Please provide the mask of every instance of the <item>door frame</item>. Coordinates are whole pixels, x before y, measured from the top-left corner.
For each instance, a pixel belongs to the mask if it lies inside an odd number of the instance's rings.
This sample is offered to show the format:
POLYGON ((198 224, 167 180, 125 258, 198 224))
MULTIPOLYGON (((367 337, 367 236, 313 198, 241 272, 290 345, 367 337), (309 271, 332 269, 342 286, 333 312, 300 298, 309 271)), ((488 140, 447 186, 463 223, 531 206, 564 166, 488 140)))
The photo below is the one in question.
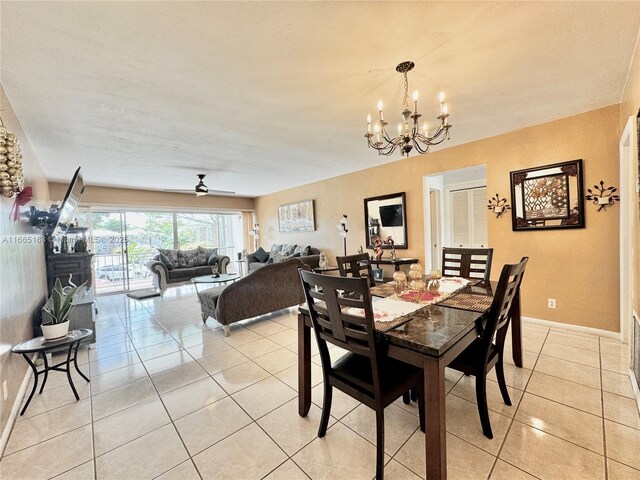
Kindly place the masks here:
POLYGON ((631 322, 633 312, 632 303, 632 277, 633 273, 631 268, 632 248, 631 244, 633 223, 633 212, 632 203, 636 197, 635 193, 638 190, 636 164, 638 156, 637 147, 637 120, 636 116, 630 116, 623 131, 619 143, 620 167, 620 200, 619 204, 620 226, 620 255, 619 259, 620 281, 620 340, 625 343, 629 342, 631 322))

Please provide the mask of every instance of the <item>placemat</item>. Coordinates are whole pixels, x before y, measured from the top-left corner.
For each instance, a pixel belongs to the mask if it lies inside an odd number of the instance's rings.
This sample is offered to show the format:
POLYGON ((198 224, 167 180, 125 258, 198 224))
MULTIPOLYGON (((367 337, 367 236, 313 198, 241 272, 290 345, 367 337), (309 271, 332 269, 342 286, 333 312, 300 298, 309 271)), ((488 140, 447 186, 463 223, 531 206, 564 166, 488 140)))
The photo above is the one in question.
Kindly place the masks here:
POLYGON ((478 312, 484 312, 489 309, 492 303, 493 299, 491 296, 465 293, 460 293, 438 303, 439 306, 442 306, 471 311, 478 312))
MULTIPOLYGON (((410 320, 413 313, 423 307, 423 305, 389 298, 385 298, 372 303, 376 331, 384 332, 388 331, 410 320)), ((364 316, 364 310, 360 308, 349 308, 348 313, 352 315, 364 316)))

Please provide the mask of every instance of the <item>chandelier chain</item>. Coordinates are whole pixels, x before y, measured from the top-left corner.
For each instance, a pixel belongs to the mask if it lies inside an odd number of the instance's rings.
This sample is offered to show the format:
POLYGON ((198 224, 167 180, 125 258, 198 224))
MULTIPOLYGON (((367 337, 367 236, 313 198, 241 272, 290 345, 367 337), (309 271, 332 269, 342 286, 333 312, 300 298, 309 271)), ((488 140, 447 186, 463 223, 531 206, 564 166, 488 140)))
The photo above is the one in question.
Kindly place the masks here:
POLYGON ((404 72, 404 93, 403 106, 408 109, 408 81, 407 72, 404 72))

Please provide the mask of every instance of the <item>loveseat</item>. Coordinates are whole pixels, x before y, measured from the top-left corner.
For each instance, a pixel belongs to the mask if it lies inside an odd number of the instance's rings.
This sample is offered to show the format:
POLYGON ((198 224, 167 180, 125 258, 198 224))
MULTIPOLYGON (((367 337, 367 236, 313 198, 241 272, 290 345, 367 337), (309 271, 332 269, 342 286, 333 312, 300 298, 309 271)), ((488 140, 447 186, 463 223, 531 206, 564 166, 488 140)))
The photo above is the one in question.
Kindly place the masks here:
POLYGON ((152 273, 153 286, 163 294, 170 285, 188 281, 194 277, 208 275, 212 274, 212 265, 217 264, 219 273, 227 273, 227 267, 230 261, 229 256, 218 256, 216 248, 210 249, 199 246, 196 249, 188 250, 158 249, 158 254, 146 265, 152 273))
POLYGON ((306 270, 311 269, 299 257, 281 262, 269 264, 229 285, 210 288, 202 291, 198 295, 201 305, 202 318, 205 323, 208 318, 212 317, 225 326, 225 335, 229 336, 231 323, 261 315, 304 303, 304 295, 298 271, 301 267, 306 270))
POLYGON ((298 258, 312 269, 318 267, 319 261, 320 250, 307 246, 301 246, 285 244, 273 244, 269 252, 267 252, 260 247, 256 252, 246 255, 247 271, 252 272, 269 264, 282 262, 294 258, 298 258))

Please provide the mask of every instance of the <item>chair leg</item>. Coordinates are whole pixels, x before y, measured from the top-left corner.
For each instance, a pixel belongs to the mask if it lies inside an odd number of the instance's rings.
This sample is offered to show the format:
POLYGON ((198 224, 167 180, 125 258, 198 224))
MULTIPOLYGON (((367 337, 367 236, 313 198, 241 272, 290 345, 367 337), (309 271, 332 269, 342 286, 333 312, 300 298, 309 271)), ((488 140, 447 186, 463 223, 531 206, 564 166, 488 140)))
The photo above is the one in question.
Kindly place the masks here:
POLYGON ((377 411, 376 412, 376 430, 377 434, 376 449, 376 480, 383 480, 384 474, 384 410, 382 409, 377 411))
POLYGON ((488 410, 486 394, 486 377, 484 374, 476 375, 476 395, 479 414, 484 435, 491 440, 493 437, 490 421, 488 410))
POLYGON ((411 400, 413 401, 417 401, 419 397, 415 387, 410 390, 411 396, 411 400))
POLYGON ((495 366, 496 370, 496 374, 499 386, 503 399, 504 403, 509 406, 512 405, 506 384, 502 359, 500 359, 495 366))
POLYGON ((403 403, 406 405, 410 404, 411 399, 410 398, 410 391, 403 393, 402 398, 403 399, 403 403))
POLYGON ((322 414, 318 431, 318 437, 323 438, 326 433, 329 421, 332 401, 332 394, 333 388, 325 377, 324 386, 324 394, 322 414))
POLYGON ((418 399, 418 407, 419 413, 420 429, 424 434, 426 426, 425 419, 425 409, 424 388, 420 385, 417 393, 418 399))

